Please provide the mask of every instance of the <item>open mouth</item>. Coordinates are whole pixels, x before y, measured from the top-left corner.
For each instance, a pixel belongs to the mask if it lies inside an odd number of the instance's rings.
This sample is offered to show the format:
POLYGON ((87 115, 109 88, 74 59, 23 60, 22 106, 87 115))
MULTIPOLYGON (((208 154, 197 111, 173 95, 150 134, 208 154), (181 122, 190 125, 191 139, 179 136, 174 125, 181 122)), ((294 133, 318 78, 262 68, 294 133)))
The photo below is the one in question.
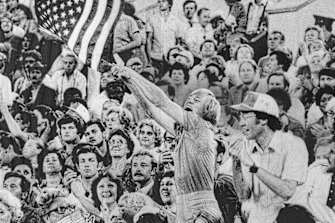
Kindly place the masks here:
POLYGON ((162 191, 161 195, 165 197, 170 197, 170 192, 166 191, 162 191))
POLYGON ((102 198, 109 198, 113 196, 114 195, 110 192, 104 192, 101 194, 102 198))
POLYGON ((188 107, 187 108, 186 106, 185 111, 192 111, 192 109, 188 107))

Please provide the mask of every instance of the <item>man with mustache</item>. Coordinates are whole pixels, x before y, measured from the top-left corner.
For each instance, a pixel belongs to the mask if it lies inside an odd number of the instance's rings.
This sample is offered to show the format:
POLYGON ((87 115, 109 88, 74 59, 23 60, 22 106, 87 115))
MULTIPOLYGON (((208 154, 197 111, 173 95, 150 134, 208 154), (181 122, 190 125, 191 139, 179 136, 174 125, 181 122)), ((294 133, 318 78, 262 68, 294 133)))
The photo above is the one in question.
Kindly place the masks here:
POLYGON ((141 150, 134 154, 134 155, 131 162, 131 176, 132 180, 136 183, 136 187, 135 190, 151 197, 153 197, 153 191, 154 179, 153 179, 155 175, 156 165, 157 165, 154 158, 148 151, 144 150, 141 150))
POLYGON ((38 61, 30 68, 29 73, 29 77, 31 81, 31 85, 25 90, 22 92, 21 96, 23 99, 23 103, 27 105, 28 107, 32 107, 38 105, 46 105, 52 108, 56 108, 56 92, 52 89, 48 87, 44 84, 42 82, 44 78, 46 73, 44 65, 40 62, 38 61))

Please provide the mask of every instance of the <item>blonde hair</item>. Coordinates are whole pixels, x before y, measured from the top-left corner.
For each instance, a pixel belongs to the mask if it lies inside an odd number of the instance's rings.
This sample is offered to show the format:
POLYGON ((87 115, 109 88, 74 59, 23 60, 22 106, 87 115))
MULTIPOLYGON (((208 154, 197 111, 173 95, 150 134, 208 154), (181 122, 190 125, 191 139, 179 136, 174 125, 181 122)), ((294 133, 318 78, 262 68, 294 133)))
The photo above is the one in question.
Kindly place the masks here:
POLYGON ((137 137, 139 137, 141 128, 144 126, 148 126, 152 128, 155 136, 155 147, 159 147, 162 143, 162 131, 160 126, 152 119, 144 119, 140 121, 137 127, 137 137))

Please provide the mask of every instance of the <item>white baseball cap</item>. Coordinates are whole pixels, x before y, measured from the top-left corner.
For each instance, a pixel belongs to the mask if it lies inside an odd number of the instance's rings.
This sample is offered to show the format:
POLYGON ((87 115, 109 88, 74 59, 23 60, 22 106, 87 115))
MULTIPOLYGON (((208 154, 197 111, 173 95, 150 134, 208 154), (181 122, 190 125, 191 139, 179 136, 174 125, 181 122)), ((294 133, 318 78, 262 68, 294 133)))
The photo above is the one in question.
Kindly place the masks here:
POLYGON ((261 112, 275 117, 279 120, 279 108, 277 103, 274 98, 266 94, 262 93, 252 92, 248 92, 244 99, 242 103, 230 106, 232 107, 230 108, 236 109, 234 110, 249 112, 247 111, 252 111, 261 112))

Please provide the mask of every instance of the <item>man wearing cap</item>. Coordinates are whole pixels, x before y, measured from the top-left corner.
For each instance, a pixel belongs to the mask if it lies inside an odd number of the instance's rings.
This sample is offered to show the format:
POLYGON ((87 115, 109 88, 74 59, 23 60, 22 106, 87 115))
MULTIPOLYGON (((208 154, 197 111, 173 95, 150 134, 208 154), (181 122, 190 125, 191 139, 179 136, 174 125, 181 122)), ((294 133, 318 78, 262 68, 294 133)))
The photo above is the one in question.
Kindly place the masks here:
POLYGON ((332 32, 332 25, 335 20, 334 18, 331 18, 322 16, 314 15, 315 21, 315 25, 319 26, 323 31, 325 39, 326 46, 327 50, 332 51, 334 50, 335 46, 335 36, 332 32))
POLYGON ((3 96, 6 105, 12 105, 13 101, 12 102, 11 89, 11 82, 9 78, 7 76, 3 75, 5 71, 6 62, 7 60, 7 56, 3 53, 0 52, 0 89, 1 93, 3 96))
POLYGON ((243 202, 242 207, 242 212, 248 223, 273 223, 278 215, 280 209, 284 206, 284 202, 291 198, 295 192, 296 187, 304 183, 307 171, 308 155, 306 147, 303 140, 291 134, 280 131, 281 127, 279 116, 279 109, 275 100, 270 96, 265 94, 253 92, 249 92, 242 103, 230 107, 240 112, 240 123, 241 129, 246 139, 238 138, 229 143, 229 152, 234 157, 233 168, 233 174, 236 190, 240 198, 243 202))
POLYGON ((23 103, 29 106, 40 105, 46 105, 52 108, 56 108, 56 91, 47 86, 43 83, 42 82, 45 76, 45 69, 44 65, 40 62, 38 60, 29 70, 29 77, 31 81, 31 85, 25 90, 22 92, 21 96, 23 99, 23 103))

